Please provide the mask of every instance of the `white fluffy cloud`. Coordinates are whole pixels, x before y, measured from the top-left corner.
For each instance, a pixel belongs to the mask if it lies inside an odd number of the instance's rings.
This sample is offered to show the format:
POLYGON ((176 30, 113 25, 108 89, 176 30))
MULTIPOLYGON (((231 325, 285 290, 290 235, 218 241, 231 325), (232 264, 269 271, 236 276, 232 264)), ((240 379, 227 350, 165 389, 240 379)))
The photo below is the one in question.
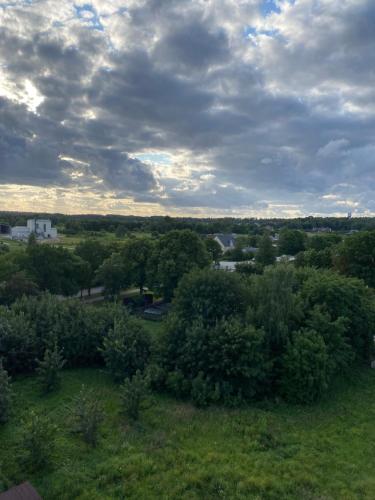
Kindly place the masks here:
POLYGON ((24 209, 37 192, 34 208, 82 212, 150 213, 287 216, 308 214, 373 213, 375 144, 373 134, 375 122, 373 55, 375 51, 375 7, 370 0, 129 0, 93 0, 79 3, 68 0, 15 0, 0 5, 0 182, 3 186, 0 209, 24 209))

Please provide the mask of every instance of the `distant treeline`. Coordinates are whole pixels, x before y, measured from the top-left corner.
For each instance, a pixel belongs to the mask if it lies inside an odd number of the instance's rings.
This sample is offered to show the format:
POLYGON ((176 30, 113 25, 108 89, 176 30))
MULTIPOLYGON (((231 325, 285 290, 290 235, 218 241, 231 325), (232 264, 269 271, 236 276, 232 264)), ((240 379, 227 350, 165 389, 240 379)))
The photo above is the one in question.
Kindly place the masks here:
POLYGON ((51 219, 53 224, 59 228, 60 232, 73 235, 85 232, 98 232, 102 231, 123 234, 130 232, 143 232, 163 234, 175 229, 190 229, 200 234, 218 233, 261 234, 265 230, 278 231, 283 228, 298 229, 309 231, 319 228, 329 228, 333 231, 368 230, 375 230, 375 217, 352 218, 320 217, 312 217, 289 219, 220 218, 216 219, 204 218, 177 218, 166 216, 141 217, 137 216, 102 215, 71 215, 38 213, 0 212, 0 222, 13 226, 26 224, 27 219, 35 217, 46 217, 51 219))

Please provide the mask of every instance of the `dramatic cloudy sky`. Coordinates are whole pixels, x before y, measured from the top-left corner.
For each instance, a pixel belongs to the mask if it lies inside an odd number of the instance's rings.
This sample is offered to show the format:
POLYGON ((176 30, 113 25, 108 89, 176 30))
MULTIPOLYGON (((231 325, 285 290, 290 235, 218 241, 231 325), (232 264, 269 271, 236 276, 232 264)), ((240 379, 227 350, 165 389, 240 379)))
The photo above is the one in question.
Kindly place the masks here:
POLYGON ((0 0, 0 209, 76 212, 190 215, 288 216, 315 214, 375 214, 375 0, 86 0, 82 3, 68 0, 0 0))

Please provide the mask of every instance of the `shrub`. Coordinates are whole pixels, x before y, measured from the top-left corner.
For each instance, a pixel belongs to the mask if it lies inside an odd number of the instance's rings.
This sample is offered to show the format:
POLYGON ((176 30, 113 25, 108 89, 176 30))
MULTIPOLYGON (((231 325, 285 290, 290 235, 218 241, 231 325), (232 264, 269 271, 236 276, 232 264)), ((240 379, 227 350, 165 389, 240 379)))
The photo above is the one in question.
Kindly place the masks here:
POLYGON ((301 330, 293 334, 292 339, 289 343, 285 354, 283 358, 283 365, 282 376, 280 384, 282 394, 288 401, 298 403, 310 403, 316 401, 324 393, 328 386, 328 356, 327 349, 322 336, 314 330, 301 330))
POLYGON ((149 382, 147 378, 143 376, 138 369, 136 373, 132 378, 126 378, 120 389, 121 407, 121 413, 133 420, 139 420, 139 415, 141 410, 146 408, 149 395, 149 382))
POLYGON ((149 335, 138 321, 130 317, 117 320, 113 328, 104 340, 102 352, 105 363, 108 370, 117 383, 135 374, 137 370, 144 371, 149 358, 151 341, 149 335))
POLYGON ((57 428, 48 416, 35 413, 34 411, 31 411, 27 420, 23 421, 23 428, 21 440, 22 460, 27 467, 32 470, 39 471, 43 469, 50 464, 54 453, 57 428))
POLYGON ((12 391, 10 382, 10 378, 7 372, 3 367, 3 363, 0 357, 0 424, 6 423, 8 421, 11 407, 12 399, 12 391))
MULTIPOLYGON (((187 389, 199 404, 217 401, 219 399, 226 403, 231 403, 235 400, 250 399, 262 392, 262 386, 268 374, 269 367, 264 355, 264 333, 251 326, 245 325, 237 319, 221 320, 214 326, 207 327, 198 322, 185 331, 185 336, 181 337, 176 356, 169 360, 169 366, 175 366, 172 370, 174 381, 174 391, 182 397, 187 389)), ((166 385, 171 387, 170 377, 166 385)))
POLYGON ((88 390, 84 385, 77 396, 73 398, 73 402, 69 409, 72 421, 72 431, 75 433, 80 434, 85 442, 93 447, 97 446, 100 425, 104 418, 101 403, 97 396, 92 390, 88 390))
POLYGON ((40 384, 43 392, 46 393, 52 392, 60 387, 61 381, 59 373, 61 369, 62 369, 66 362, 63 358, 61 352, 58 347, 56 342, 52 350, 47 348, 45 352, 43 360, 39 361, 38 362, 37 372, 39 379, 40 384))

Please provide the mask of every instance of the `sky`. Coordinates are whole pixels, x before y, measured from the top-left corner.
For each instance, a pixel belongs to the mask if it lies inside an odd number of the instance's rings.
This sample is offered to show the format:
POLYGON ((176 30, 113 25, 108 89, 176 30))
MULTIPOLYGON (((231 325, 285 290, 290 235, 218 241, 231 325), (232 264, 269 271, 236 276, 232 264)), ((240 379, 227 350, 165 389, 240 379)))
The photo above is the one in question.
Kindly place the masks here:
POLYGON ((375 215, 375 2, 371 0, 90 0, 0 0, 0 210, 78 213, 191 216, 288 217, 315 215, 375 215))

